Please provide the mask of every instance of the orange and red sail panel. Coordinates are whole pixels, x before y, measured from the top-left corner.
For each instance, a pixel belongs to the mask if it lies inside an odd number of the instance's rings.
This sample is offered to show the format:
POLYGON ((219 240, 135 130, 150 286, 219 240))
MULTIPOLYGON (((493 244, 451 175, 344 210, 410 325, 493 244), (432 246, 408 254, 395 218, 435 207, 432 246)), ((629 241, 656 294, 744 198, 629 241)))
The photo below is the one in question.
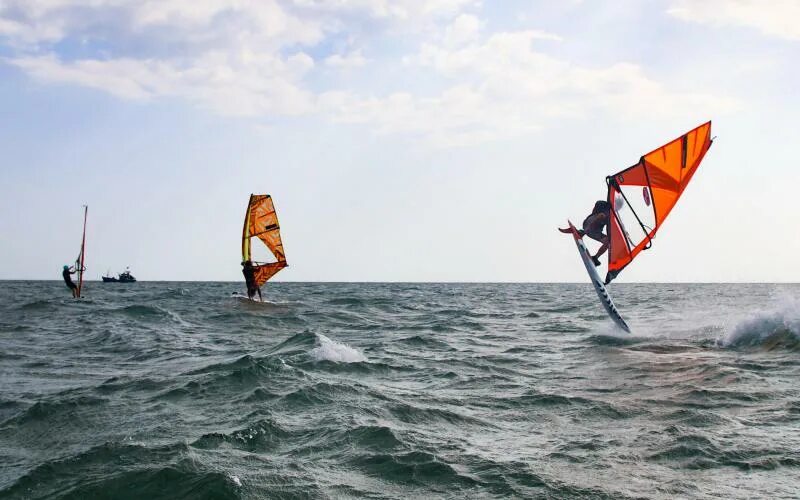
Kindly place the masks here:
POLYGON ((613 207, 608 229, 610 239, 607 284, 644 249, 648 248, 657 231, 675 205, 712 144, 710 120, 676 139, 641 157, 638 163, 607 178, 608 190, 608 201, 613 207))
POLYGON ((276 211, 270 195, 251 195, 245 217, 242 241, 242 261, 252 260, 251 251, 251 240, 255 237, 265 244, 275 258, 277 262, 267 263, 254 262, 256 285, 261 286, 273 276, 287 265, 280 233, 280 228, 276 211))

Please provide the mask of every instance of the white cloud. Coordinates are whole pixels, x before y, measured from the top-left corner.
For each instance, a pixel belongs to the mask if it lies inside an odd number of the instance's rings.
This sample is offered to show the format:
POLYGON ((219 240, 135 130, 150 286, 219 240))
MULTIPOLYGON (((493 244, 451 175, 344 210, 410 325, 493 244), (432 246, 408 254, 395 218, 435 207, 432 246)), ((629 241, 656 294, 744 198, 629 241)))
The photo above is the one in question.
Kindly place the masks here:
POLYGON ((460 14, 452 24, 445 29, 444 40, 445 44, 452 46, 459 45, 472 41, 476 39, 482 27, 482 23, 477 16, 468 14, 460 14))
POLYGON ((295 83, 313 67, 313 60, 304 53, 297 53, 282 60, 268 55, 241 54, 235 58, 225 52, 211 52, 185 66, 168 61, 130 59, 62 61, 51 55, 19 58, 10 61, 41 81, 75 84, 100 89, 122 98, 144 100, 160 97, 172 97, 189 99, 222 115, 257 116, 274 114, 291 116, 312 111, 313 96, 295 83))
POLYGON ((345 69, 362 67, 367 63, 367 59, 362 54, 361 50, 357 50, 347 54, 334 54, 325 58, 325 64, 331 67, 345 69))
POLYGON ((390 18, 403 21, 416 20, 427 17, 452 15, 459 12, 466 7, 477 4, 477 0, 293 0, 296 5, 337 12, 342 11, 363 11, 376 18, 390 18))
POLYGON ((737 26, 754 28, 767 35, 792 40, 800 40, 800 0, 771 0, 767 2, 760 0, 674 0, 667 12, 671 15, 683 20, 716 26, 737 26))
POLYGON ((535 49, 535 41, 555 37, 536 31, 494 33, 483 40, 457 47, 425 43, 417 56, 406 60, 418 68, 429 69, 453 82, 451 87, 432 97, 415 96, 407 93, 397 93, 384 98, 363 99, 343 93, 331 93, 321 97, 321 104, 335 119, 343 122, 375 124, 378 133, 414 133, 445 146, 449 146, 528 134, 559 118, 586 118, 600 113, 625 118, 647 118, 692 115, 700 112, 711 113, 735 109, 736 103, 729 99, 691 90, 672 89, 647 76, 643 69, 633 64, 619 63, 603 68, 585 67, 547 55, 535 49))
MULTIPOLYGON (((604 67, 583 66, 548 54, 543 49, 562 39, 556 34, 535 30, 489 33, 480 17, 463 11, 476 4, 472 0, 8 0, 0 8, 0 32, 14 48, 6 61, 41 81, 74 84, 102 90, 124 99, 181 98, 224 115, 259 116, 321 114, 339 122, 361 124, 383 134, 407 134, 447 146, 529 134, 558 118, 582 118, 602 113, 634 117, 666 115, 731 108, 732 102, 700 92, 674 89, 653 79, 639 66, 622 62, 604 67), (403 72, 408 81, 393 81, 395 92, 384 89, 386 79, 362 70, 367 61, 360 50, 329 53, 346 38, 346 47, 367 46, 347 28, 377 18, 415 25, 423 19, 437 27, 424 38, 419 33, 402 45, 419 47, 412 56, 400 51, 376 60, 369 71, 403 72), (351 70, 348 78, 357 79, 360 94, 338 88, 315 72, 318 66, 309 54, 317 54, 326 67, 351 70), (55 41, 101 40, 102 56, 90 51, 71 58, 58 51, 55 41), (415 85, 417 81, 429 82, 425 87, 415 85)), ((396 43, 384 22, 371 26, 377 41, 396 43)))

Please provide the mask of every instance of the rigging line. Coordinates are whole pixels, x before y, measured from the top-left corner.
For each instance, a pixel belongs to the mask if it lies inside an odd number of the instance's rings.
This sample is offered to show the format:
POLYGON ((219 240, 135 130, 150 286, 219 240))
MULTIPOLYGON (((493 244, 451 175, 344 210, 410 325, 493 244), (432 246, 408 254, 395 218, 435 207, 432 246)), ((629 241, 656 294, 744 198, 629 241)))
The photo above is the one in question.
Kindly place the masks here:
MULTIPOLYGON (((621 189, 615 178, 609 176, 606 178, 608 183, 610 179, 610 181, 615 189, 621 195, 633 214, 642 229, 645 233, 648 243, 646 247, 643 248, 647 249, 652 245, 652 240, 646 226, 641 220, 639 216, 630 203, 625 194, 621 189)), ((612 204, 612 208, 616 215, 616 209, 612 204)))

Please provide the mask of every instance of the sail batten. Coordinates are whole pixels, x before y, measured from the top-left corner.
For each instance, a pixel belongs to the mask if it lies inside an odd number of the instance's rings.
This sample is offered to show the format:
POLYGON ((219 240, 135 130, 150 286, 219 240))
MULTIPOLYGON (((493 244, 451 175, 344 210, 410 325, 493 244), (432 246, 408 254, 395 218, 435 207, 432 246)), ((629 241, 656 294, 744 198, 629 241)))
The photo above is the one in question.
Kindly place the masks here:
POLYGON ((261 241, 269 250, 277 261, 269 263, 254 262, 255 278, 257 286, 261 286, 287 265, 280 232, 280 227, 276 211, 270 195, 257 195, 251 194, 244 222, 242 241, 242 261, 252 261, 252 239, 255 238, 261 241))
POLYGON ((613 208, 608 227, 610 243, 608 253, 608 274, 605 281, 609 283, 643 250, 649 248, 659 228, 676 204, 713 142, 710 136, 711 124, 710 120, 674 140, 642 156, 638 163, 607 177, 608 194, 607 199, 613 208))

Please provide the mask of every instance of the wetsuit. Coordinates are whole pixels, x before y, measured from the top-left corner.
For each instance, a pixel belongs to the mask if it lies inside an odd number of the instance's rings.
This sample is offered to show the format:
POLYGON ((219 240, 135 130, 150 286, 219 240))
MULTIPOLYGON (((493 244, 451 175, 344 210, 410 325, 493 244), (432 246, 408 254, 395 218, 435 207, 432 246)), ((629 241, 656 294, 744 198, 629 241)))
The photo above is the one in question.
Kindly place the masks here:
POLYGON ((593 239, 599 242, 603 242, 608 237, 603 233, 603 229, 608 225, 609 212, 606 208, 606 202, 598 201, 595 205, 593 212, 582 223, 583 233, 593 239), (604 214, 606 217, 600 217, 599 214, 604 214))
POLYGON ((62 276, 64 280, 67 287, 72 290, 77 289, 77 285, 75 285, 71 279, 71 274, 69 270, 70 269, 64 269, 62 273, 62 276))
POLYGON ((252 298, 255 295, 258 288, 255 282, 255 271, 254 267, 245 265, 242 271, 245 279, 247 289, 248 297, 252 298))

